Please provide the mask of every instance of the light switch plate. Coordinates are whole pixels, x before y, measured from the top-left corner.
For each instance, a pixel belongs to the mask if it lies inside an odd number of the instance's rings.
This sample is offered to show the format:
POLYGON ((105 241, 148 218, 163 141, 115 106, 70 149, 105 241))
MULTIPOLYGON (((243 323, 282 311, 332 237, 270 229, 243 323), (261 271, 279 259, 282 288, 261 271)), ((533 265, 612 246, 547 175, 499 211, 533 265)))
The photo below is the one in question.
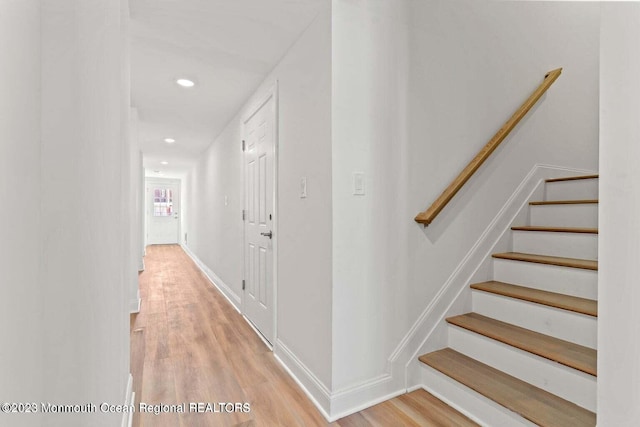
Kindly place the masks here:
POLYGON ((306 198, 307 196, 307 178, 305 177, 301 177, 300 182, 300 198, 306 198))
POLYGON ((353 194, 356 195, 365 195, 364 173, 360 172, 354 172, 353 175, 353 194))

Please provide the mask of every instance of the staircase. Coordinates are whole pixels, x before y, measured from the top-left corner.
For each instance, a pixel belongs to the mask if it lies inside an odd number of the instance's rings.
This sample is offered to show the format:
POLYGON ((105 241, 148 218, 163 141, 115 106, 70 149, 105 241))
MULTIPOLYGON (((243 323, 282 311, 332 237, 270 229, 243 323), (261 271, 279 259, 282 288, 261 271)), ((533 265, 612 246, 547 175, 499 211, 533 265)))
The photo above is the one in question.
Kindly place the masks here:
POLYGON ((529 203, 529 224, 511 228, 512 252, 492 254, 493 280, 472 285, 472 312, 447 318, 448 347, 421 356, 424 384, 449 402, 493 426, 596 426, 597 311, 598 175, 546 180, 544 200, 529 203))

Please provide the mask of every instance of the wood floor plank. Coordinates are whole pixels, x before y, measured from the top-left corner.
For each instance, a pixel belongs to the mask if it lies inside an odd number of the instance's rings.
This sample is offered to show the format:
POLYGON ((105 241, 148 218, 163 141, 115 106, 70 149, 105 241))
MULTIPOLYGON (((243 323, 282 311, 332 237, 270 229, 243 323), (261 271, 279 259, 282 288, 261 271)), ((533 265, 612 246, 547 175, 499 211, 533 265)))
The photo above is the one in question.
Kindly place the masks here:
POLYGON ((466 314, 447 318, 448 323, 488 337, 517 348, 595 376, 597 369, 597 351, 593 349, 553 337, 539 333, 475 313, 466 314))
POLYGON ((371 427, 371 423, 359 412, 343 418, 334 423, 335 426, 342 427, 371 427))
POLYGON ((550 292, 496 281, 488 281, 470 285, 472 289, 509 297, 557 308, 597 317, 597 301, 573 296, 550 292))
MULTIPOLYGON (((134 404, 136 408, 138 407, 142 394, 145 354, 145 345, 144 328, 136 328, 131 330, 130 353, 130 367, 133 378, 133 390, 135 394, 135 399, 134 404)), ((133 415, 133 425, 139 425, 139 419, 140 415, 137 410, 133 415)), ((137 316, 133 315, 131 319, 132 328, 137 316)))
POLYGON ((598 262, 594 260, 581 259, 561 257, 533 254, 514 252, 507 252, 505 253, 497 253, 492 255, 493 258, 505 259, 510 260, 527 262, 551 265, 575 268, 593 270, 598 270, 598 262))
POLYGON ((279 390, 274 384, 266 382, 246 390, 247 397, 252 403, 252 414, 257 425, 262 426, 294 426, 301 425, 300 420, 289 406, 281 404, 284 402, 280 399, 279 390))
POLYGON ((418 427, 421 425, 408 414, 396 407, 392 401, 387 401, 366 409, 361 412, 363 416, 372 426, 377 427, 418 427))
POLYGON ((450 377, 477 392, 540 426, 547 427, 591 427, 596 425, 596 414, 563 399, 459 353, 451 349, 447 348, 420 356, 420 361, 450 377))
POLYGON ((144 334, 145 340, 145 360, 156 360, 170 358, 170 349, 168 339, 167 325, 165 313, 152 313, 147 316, 147 323, 153 325, 153 328, 145 327, 146 333, 144 334))
POLYGON ((539 226, 515 226, 510 228, 515 231, 547 232, 558 232, 571 233, 594 234, 598 234, 598 228, 578 227, 561 227, 539 226))
POLYGON ((400 407, 406 412, 411 414, 418 423, 423 426, 436 427, 477 427, 479 425, 432 395, 424 390, 420 389, 408 394, 402 395, 392 401, 396 406, 400 407))
MULTIPOLYGON (((173 364, 171 360, 167 358, 161 359, 145 360, 143 377, 142 394, 140 401, 150 405, 169 404, 177 404, 173 364)), ((174 427, 179 425, 179 415, 174 412, 161 413, 157 414, 150 412, 140 412, 140 427, 174 427)))

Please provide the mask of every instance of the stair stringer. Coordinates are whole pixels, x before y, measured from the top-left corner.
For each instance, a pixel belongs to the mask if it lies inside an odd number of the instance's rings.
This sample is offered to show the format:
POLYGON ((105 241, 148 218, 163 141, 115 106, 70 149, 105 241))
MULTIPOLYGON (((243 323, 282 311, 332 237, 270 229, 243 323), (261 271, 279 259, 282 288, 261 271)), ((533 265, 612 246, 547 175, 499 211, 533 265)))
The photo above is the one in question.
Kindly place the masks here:
MULTIPOLYGON (((423 370, 417 356, 447 346, 447 338, 445 318, 470 311, 471 305, 471 283, 489 280, 493 277, 491 255, 494 251, 511 250, 510 227, 519 223, 528 223, 529 216, 528 202, 544 198, 545 180, 569 175, 594 173, 594 171, 540 164, 536 164, 517 187, 513 193, 443 285, 433 300, 424 310, 392 354, 388 362, 394 376, 404 374, 407 390, 422 388, 439 395, 436 390, 424 383, 423 370)), ((443 397, 445 402, 457 408, 461 406, 443 397)), ((474 414, 464 413, 473 419, 477 419, 474 414)))

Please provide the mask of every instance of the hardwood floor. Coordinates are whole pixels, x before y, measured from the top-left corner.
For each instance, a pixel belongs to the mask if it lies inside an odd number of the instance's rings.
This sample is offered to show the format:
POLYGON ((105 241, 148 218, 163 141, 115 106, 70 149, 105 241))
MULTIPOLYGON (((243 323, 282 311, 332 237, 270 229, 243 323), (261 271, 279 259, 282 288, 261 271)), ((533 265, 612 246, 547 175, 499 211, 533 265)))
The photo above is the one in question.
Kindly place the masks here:
POLYGON ((131 365, 137 409, 139 403, 173 405, 187 402, 186 413, 134 413, 134 427, 251 426, 334 426, 338 427, 397 426, 476 426, 472 422, 423 390, 414 391, 329 424, 276 360, 273 355, 243 318, 212 285, 178 245, 148 246, 145 261, 146 270, 140 274, 141 312, 131 316, 131 365), (211 402, 250 403, 250 412, 214 413, 189 412, 189 402, 211 402))

